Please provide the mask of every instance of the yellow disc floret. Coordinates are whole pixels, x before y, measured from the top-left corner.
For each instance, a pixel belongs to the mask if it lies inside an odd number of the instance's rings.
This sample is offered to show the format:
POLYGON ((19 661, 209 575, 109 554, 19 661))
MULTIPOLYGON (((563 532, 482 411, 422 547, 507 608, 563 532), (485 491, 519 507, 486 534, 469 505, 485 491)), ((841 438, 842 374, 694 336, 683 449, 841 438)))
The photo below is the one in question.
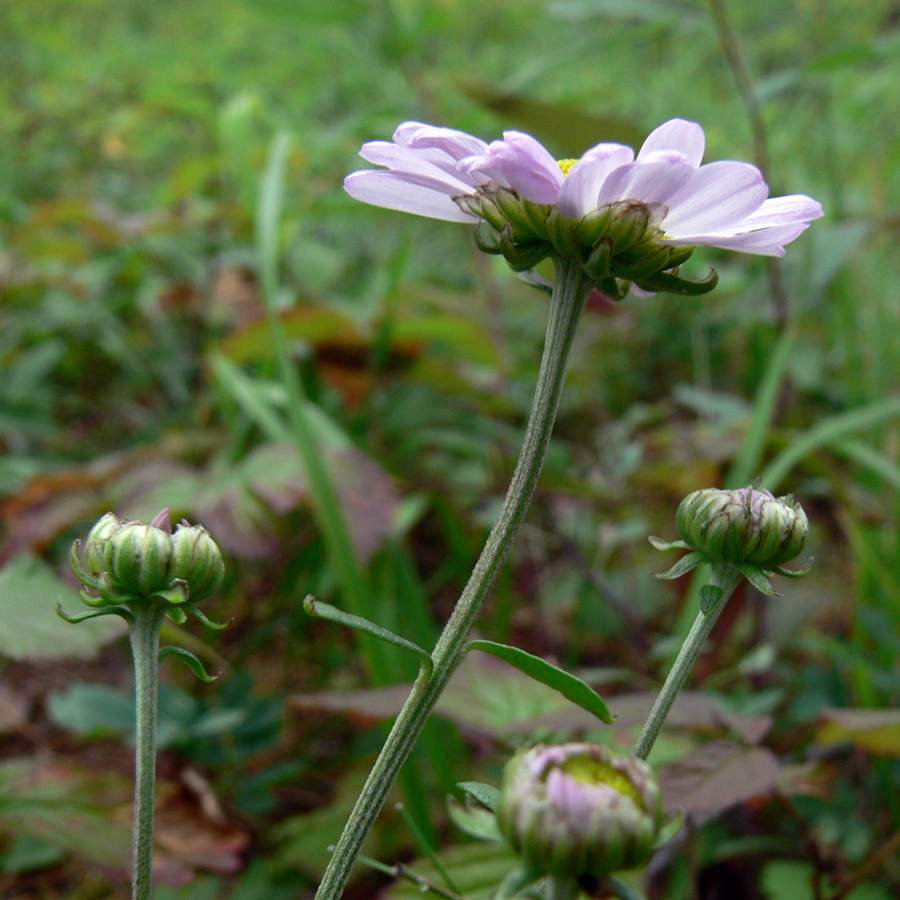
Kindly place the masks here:
POLYGON ((640 809, 644 809, 645 805, 641 796, 626 774, 603 762, 584 756, 573 756, 562 763, 558 768, 563 772, 581 783, 588 785, 605 785, 632 799, 640 809))
POLYGON ((579 160, 575 159, 565 159, 561 160, 558 160, 558 164, 564 175, 567 177, 571 169, 579 160))

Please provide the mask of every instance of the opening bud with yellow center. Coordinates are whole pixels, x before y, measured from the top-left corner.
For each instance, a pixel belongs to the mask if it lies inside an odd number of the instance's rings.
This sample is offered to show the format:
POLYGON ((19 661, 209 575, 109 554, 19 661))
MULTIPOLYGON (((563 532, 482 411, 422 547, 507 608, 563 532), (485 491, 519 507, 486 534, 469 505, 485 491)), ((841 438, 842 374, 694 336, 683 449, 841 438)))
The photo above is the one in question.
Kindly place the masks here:
POLYGON ((498 826, 533 873, 574 880, 599 879, 614 872, 639 866, 649 859, 662 826, 663 814, 658 785, 650 767, 643 761, 618 755, 605 746, 583 743, 553 746, 538 746, 518 753, 505 767, 497 815, 498 826))

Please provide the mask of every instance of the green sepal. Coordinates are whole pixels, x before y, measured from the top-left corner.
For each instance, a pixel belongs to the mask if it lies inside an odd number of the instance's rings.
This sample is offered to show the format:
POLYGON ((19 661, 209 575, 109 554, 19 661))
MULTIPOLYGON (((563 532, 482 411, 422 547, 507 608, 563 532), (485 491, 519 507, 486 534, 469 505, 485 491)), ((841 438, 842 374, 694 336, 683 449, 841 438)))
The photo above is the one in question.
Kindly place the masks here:
POLYGON ((593 247, 583 265, 584 270, 592 280, 597 281, 608 277, 610 272, 610 264, 612 249, 610 240, 607 238, 601 238, 593 247))
POLYGON ((525 270, 516 273, 516 276, 525 283, 552 296, 553 287, 552 283, 547 279, 534 270, 525 270))
POLYGON ((486 783, 469 781, 457 783, 457 787, 462 791, 493 812, 496 812, 500 799, 500 793, 499 789, 492 785, 486 783))
POLYGON ((510 267, 515 271, 521 271, 533 268, 551 253, 551 245, 545 242, 533 244, 521 244, 516 242, 513 237, 513 229, 507 223, 500 232, 500 245, 502 254, 510 267))
POLYGON ((498 235, 489 226, 483 234, 482 228, 484 224, 482 221, 476 228, 473 235, 477 248, 483 252, 496 255, 502 253, 498 235))
POLYGON ((660 272, 647 278, 643 278, 636 282, 643 290, 654 292, 663 291, 678 295, 697 296, 708 293, 716 287, 719 277, 715 269, 711 269, 707 278, 699 281, 694 281, 682 278, 675 274, 668 272, 660 272))
POLYGON ((82 587, 80 591, 80 596, 83 602, 87 605, 94 608, 101 608, 111 606, 103 596, 96 597, 91 594, 87 587, 82 587))
POLYGON ((737 566, 739 570, 756 589, 767 596, 782 596, 779 592, 775 591, 768 578, 759 567, 748 563, 744 563, 737 566))
POLYGON ((197 607, 191 606, 186 609, 187 611, 194 616, 206 626, 216 631, 220 631, 228 627, 234 619, 230 619, 224 622, 217 622, 210 619, 201 611, 197 607))
POLYGON ((668 570, 664 572, 655 574, 655 578, 670 580, 680 577, 693 569, 698 565, 707 561, 706 555, 699 551, 694 551, 681 559, 677 562, 668 570))
POLYGON ((464 805, 451 794, 447 799, 447 808, 450 819, 465 834, 478 840, 490 842, 501 842, 503 838, 498 826, 493 812, 479 803, 472 803, 467 797, 467 801, 464 805))
POLYGON ((486 640, 475 640, 468 643, 466 652, 475 649, 489 653, 506 662, 538 681, 556 690, 567 699, 596 716, 607 724, 611 724, 614 719, 603 699, 581 679, 555 666, 541 658, 515 647, 486 640))
POLYGON ((689 545, 684 541, 679 539, 675 541, 669 542, 655 536, 649 536, 648 540, 655 549, 663 551, 674 549, 691 549, 689 545))
POLYGON ((433 666, 431 655, 419 646, 368 620, 352 614, 344 612, 329 604, 316 601, 312 595, 308 595, 303 602, 303 608, 308 615, 323 618, 372 635, 394 645, 411 651, 419 656, 421 667, 427 678, 431 674, 433 666))
POLYGON ((782 576, 792 578, 800 578, 805 576, 810 570, 814 561, 814 557, 811 556, 803 568, 798 570, 794 570, 786 569, 780 566, 773 567, 770 571, 782 576))
POLYGON ((637 252, 633 254, 635 258, 633 263, 616 258, 614 265, 615 275, 634 281, 640 281, 675 266, 670 262, 672 253, 670 248, 663 246, 651 252, 637 252))
POLYGON ((713 585, 706 585, 700 588, 700 608, 704 615, 710 615, 718 606, 722 600, 723 592, 720 587, 713 585))
POLYGON ((169 656, 175 656, 184 662, 187 666, 198 678, 207 683, 217 680, 218 676, 210 676, 205 670, 201 662, 196 656, 185 649, 173 646, 168 646, 159 649, 159 658, 160 662, 169 656))
POLYGON ((166 615, 174 622, 179 625, 181 625, 185 623, 187 619, 187 615, 184 609, 179 606, 169 606, 166 610, 166 615))
POLYGON ((594 279, 594 284, 597 289, 612 300, 617 301, 621 301, 627 296, 630 286, 630 282, 626 281, 621 282, 612 276, 608 276, 600 279, 594 279))
POLYGON ((153 599, 157 599, 173 606, 179 606, 189 602, 189 591, 187 582, 181 579, 176 579, 170 587, 164 591, 160 591, 156 592, 152 595, 153 599))
POLYGON ((81 540, 74 541, 69 553, 69 560, 70 566, 78 579, 81 583, 95 590, 99 589, 96 577, 86 571, 82 565, 80 556, 81 540))
POLYGON ((134 615, 129 609, 123 606, 112 606, 106 605, 98 609, 94 609, 78 613, 71 616, 64 611, 60 601, 58 601, 57 608, 57 614, 66 621, 72 624, 76 624, 83 621, 105 615, 118 615, 124 619, 130 624, 134 624, 134 615))
POLYGON ((513 867, 502 880, 491 900, 514 900, 524 889, 538 880, 541 876, 522 863, 513 867))

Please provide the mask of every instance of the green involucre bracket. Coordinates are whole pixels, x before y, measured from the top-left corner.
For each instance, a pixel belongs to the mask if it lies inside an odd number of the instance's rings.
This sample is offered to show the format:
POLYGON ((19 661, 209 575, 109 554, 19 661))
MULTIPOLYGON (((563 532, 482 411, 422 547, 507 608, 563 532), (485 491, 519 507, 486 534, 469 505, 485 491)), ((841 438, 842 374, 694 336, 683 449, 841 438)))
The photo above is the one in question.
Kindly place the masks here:
POLYGON ((172 646, 167 646, 159 650, 159 660, 161 661, 169 656, 174 656, 180 659, 198 678, 207 683, 217 680, 218 676, 212 676, 207 673, 199 659, 193 654, 188 651, 178 647, 172 646))
POLYGON ((426 678, 430 677, 433 667, 431 655, 419 646, 364 618, 345 612, 329 604, 317 601, 312 595, 308 595, 303 602, 304 611, 309 615, 329 620, 375 636, 386 642, 413 652, 418 655, 422 671, 426 678))
POLYGON ((508 663, 538 681, 557 691, 567 699, 596 716, 607 724, 611 724, 614 719, 603 699, 581 679, 555 666, 543 659, 511 646, 484 640, 476 640, 468 643, 467 652, 473 649, 484 651, 508 663))
POLYGON ((58 601, 57 608, 57 614, 66 621, 72 624, 76 624, 86 620, 106 615, 118 615, 124 619, 131 625, 134 621, 134 617, 131 611, 127 607, 121 606, 106 606, 102 608, 90 610, 70 615, 63 610, 61 601, 58 601))

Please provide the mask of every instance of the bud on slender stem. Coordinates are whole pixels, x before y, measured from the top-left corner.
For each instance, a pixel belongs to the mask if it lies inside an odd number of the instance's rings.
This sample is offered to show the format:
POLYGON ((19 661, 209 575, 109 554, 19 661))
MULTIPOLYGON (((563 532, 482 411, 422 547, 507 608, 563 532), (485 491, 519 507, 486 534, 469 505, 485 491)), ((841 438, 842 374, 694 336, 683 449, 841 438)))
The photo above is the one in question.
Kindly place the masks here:
POLYGON ((565 880, 597 879, 619 870, 632 868, 646 862, 652 851, 663 820, 659 789, 650 767, 640 760, 617 755, 605 746, 583 743, 554 746, 538 746, 516 754, 505 769, 497 815, 498 825, 533 873, 565 880))

